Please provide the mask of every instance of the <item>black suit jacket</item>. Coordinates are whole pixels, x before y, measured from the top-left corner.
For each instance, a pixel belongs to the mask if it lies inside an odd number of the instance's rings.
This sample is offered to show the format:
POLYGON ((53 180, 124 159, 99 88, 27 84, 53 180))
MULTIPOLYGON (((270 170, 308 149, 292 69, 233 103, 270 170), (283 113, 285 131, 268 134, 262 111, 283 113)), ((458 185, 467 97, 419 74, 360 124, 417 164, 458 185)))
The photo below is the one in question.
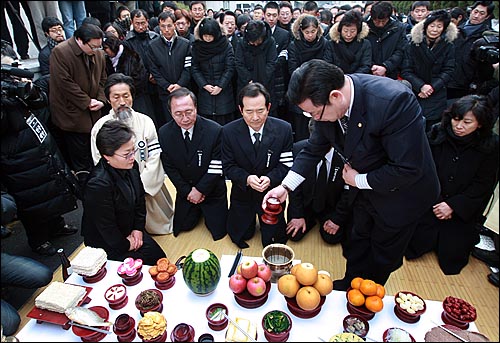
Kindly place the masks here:
MULTIPOLYGON (((368 199, 384 222, 391 227, 403 226, 414 222, 437 200, 440 188, 435 166, 425 133, 425 125, 421 109, 412 91, 400 83, 391 79, 362 74, 350 74, 354 87, 354 100, 349 120, 349 128, 345 139, 344 156, 349 160, 352 167, 362 174, 367 172, 367 181, 373 190, 361 190, 350 186, 350 197, 352 201, 360 190, 368 199)), ((308 143, 301 154, 296 157, 292 170, 302 175, 307 175, 317 164, 331 146, 339 146, 338 122, 317 122, 308 143)))
MULTIPOLYGON (((343 163, 339 156, 334 152, 332 158, 330 170, 328 175, 327 194, 325 206, 322 212, 316 214, 317 218, 323 223, 329 219, 340 226, 345 225, 348 219, 349 210, 347 207, 347 191, 344 187, 345 183, 342 177, 343 163)), ((308 213, 312 212, 313 202, 316 192, 317 175, 316 168, 313 168, 299 187, 290 193, 287 214, 288 221, 294 218, 305 218, 308 213), (306 210, 311 208, 311 211, 306 210)), ((302 140, 293 144, 293 153, 296 157, 302 149, 307 144, 307 140, 302 140)))
POLYGON ((171 121, 161 127, 159 131, 159 142, 162 149, 161 157, 163 166, 166 173, 176 188, 177 196, 185 199, 191 190, 193 186, 207 197, 216 195, 220 196, 221 193, 226 194, 226 186, 222 174, 221 151, 221 137, 222 127, 217 123, 211 120, 198 115, 195 123, 193 135, 189 151, 186 151, 184 140, 181 129, 174 120, 171 121))
MULTIPOLYGON (((280 184, 293 162, 292 148, 293 142, 291 125, 283 120, 268 116, 264 127, 259 150, 255 152, 248 127, 243 118, 238 119, 227 124, 223 127, 222 150, 222 160, 224 173, 232 182, 230 198, 230 205, 227 223, 227 231, 236 244, 242 240, 246 232, 255 220, 255 215, 263 213, 261 205, 265 192, 258 192, 247 185, 247 179, 249 175, 266 176, 270 178, 271 182, 270 189, 280 184)), ((270 244, 273 237, 276 242, 286 243, 285 224, 283 212, 280 213, 278 225, 269 225, 260 221, 263 245, 270 244)))
POLYGON ((291 39, 291 37, 290 32, 286 30, 281 28, 276 25, 273 34, 274 39, 276 44, 276 48, 278 55, 279 55, 282 50, 286 50, 291 39))

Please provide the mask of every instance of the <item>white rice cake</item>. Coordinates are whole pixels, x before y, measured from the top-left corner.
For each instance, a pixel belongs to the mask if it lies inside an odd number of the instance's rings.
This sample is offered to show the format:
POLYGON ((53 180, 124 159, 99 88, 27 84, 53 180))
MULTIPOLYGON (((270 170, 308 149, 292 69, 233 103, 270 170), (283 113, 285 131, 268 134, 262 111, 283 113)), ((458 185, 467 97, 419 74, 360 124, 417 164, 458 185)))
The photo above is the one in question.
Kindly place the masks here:
POLYGON ((107 261, 107 255, 104 249, 100 248, 84 247, 72 261, 70 262, 73 270, 76 273, 83 276, 94 276, 99 270, 107 261))
POLYGON ((63 283, 58 281, 53 281, 35 300, 35 306, 38 308, 60 313, 64 313, 67 308, 77 306, 79 302, 83 299, 86 294, 86 287, 63 283))

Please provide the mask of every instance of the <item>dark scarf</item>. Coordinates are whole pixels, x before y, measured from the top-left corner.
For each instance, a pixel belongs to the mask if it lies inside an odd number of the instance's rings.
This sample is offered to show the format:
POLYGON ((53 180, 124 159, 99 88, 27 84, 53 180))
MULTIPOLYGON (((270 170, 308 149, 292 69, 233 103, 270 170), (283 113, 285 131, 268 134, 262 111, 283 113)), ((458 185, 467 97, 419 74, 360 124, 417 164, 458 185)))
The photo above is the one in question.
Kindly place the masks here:
POLYGON ((349 43, 345 42, 343 38, 341 38, 338 44, 333 44, 334 54, 339 57, 336 60, 336 61, 341 69, 346 73, 353 73, 357 67, 356 58, 356 54, 361 46, 361 42, 358 42, 356 39, 349 43))
POLYGON ((136 37, 137 37, 139 38, 137 39, 144 40, 149 38, 149 33, 148 31, 140 32, 140 33, 134 30, 134 33, 136 37))
POLYGON ((465 25, 462 27, 462 31, 465 32, 467 38, 468 37, 469 37, 484 29, 485 24, 484 22, 479 24, 470 24, 470 22, 468 20, 465 25))
POLYGON ((459 150, 463 150, 465 149, 479 140, 480 136, 478 131, 477 130, 465 136, 457 136, 454 132, 451 125, 447 127, 448 140, 450 141, 451 145, 452 144, 459 150))
POLYGON ((47 37, 47 45, 48 45, 50 50, 52 51, 53 48, 59 44, 59 43, 55 41, 55 40, 50 37, 47 37))
POLYGON ((102 162, 104 166, 108 171, 115 181, 118 188, 128 202, 131 206, 135 206, 138 197, 140 193, 140 186, 137 181, 137 178, 133 176, 135 166, 131 169, 116 169, 106 162, 104 158, 102 158, 102 162))
POLYGON ((301 40, 295 40, 295 44, 298 49, 300 53, 297 57, 300 61, 300 64, 315 58, 323 59, 322 52, 324 49, 326 40, 322 37, 318 37, 312 42, 306 41, 301 31, 300 34, 301 40))
POLYGON ((193 44, 193 56, 196 56, 201 63, 207 62, 214 56, 221 54, 225 54, 225 51, 229 43, 226 36, 220 36, 218 39, 211 42, 206 42, 202 40, 196 40, 193 44))

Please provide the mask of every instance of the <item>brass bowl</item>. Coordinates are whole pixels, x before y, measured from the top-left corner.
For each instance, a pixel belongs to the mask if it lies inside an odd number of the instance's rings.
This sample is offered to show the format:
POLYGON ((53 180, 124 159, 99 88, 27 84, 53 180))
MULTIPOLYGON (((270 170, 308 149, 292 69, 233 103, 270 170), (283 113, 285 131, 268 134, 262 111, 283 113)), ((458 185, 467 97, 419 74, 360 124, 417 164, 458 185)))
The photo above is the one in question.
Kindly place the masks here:
POLYGON ((293 249, 287 245, 283 244, 275 243, 277 244, 271 244, 265 247, 262 252, 262 256, 265 264, 269 266, 272 273, 271 282, 276 283, 277 281, 282 275, 290 273, 295 255, 293 249))

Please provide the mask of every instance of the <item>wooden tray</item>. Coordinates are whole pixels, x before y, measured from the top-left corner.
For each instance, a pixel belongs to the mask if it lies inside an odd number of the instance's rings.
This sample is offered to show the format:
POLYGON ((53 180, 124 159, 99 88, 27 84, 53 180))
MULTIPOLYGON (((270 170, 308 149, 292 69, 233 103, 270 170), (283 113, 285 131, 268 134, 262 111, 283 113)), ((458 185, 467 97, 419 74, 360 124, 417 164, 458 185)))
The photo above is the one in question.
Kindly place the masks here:
MULTIPOLYGON (((45 322, 54 324, 62 326, 66 330, 70 329, 69 318, 65 314, 43 309, 39 309, 35 305, 31 310, 26 316, 33 319, 36 319, 38 324, 45 322)), ((88 304, 91 300, 91 298, 87 296, 93 288, 88 286, 81 286, 86 288, 86 293, 81 301, 76 305, 80 306, 84 304, 88 304)), ((74 285, 79 286, 81 285, 74 285)))

